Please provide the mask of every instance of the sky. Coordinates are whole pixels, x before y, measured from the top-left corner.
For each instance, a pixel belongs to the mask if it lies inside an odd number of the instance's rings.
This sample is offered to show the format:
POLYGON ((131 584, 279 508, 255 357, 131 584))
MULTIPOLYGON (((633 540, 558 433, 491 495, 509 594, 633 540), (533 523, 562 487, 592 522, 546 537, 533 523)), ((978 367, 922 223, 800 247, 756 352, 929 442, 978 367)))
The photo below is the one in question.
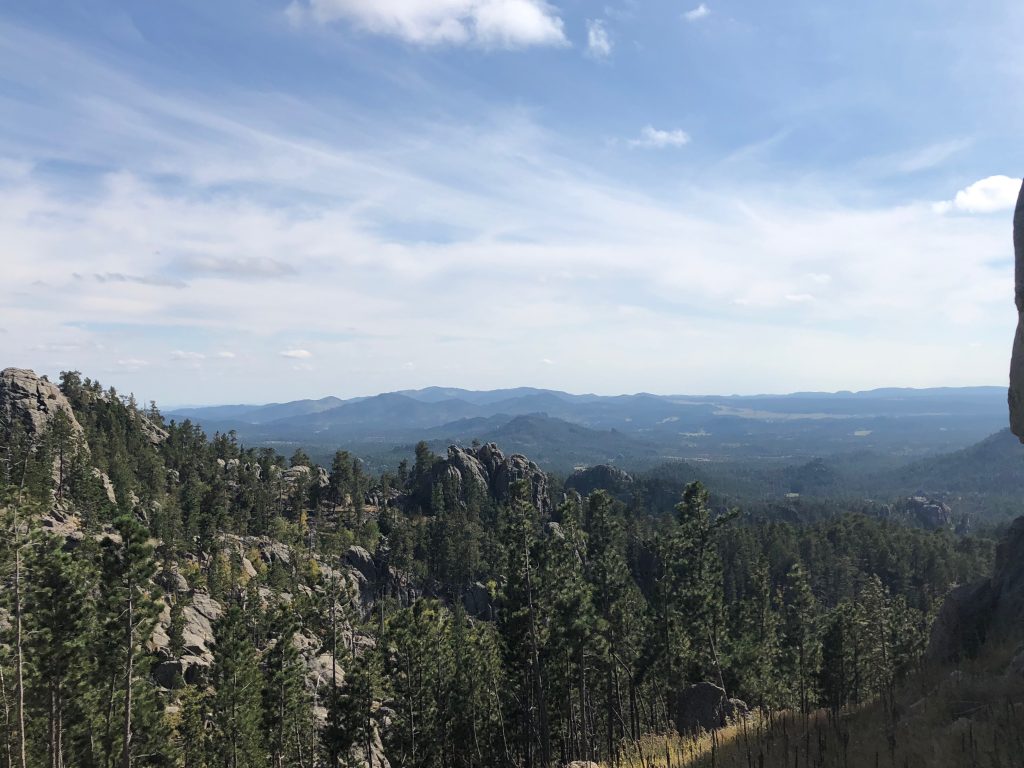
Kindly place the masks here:
POLYGON ((1014 325, 1011 217, 1024 166, 1024 4, 1016 0, 859 0, 687 0, 182 0, 172 3, 37 0, 0 4, 0 362, 51 374, 74 369, 145 401, 176 405, 362 395, 434 385, 486 388, 529 385, 579 392, 731 393, 1005 384, 1014 325))

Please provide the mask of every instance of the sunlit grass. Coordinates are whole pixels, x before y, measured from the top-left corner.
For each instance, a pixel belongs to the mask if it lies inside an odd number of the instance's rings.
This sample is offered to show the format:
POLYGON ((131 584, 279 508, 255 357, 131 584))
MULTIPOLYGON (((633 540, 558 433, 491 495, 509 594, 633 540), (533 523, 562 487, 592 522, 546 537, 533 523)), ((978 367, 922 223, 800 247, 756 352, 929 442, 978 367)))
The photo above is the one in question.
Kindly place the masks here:
POLYGON ((955 668, 932 669, 907 680, 891 702, 877 701, 863 707, 834 714, 823 709, 806 715, 792 712, 758 713, 712 733, 650 735, 625 745, 618 765, 624 768, 1003 768, 1024 767, 1024 675, 1008 669, 1010 659, 1019 650, 1015 645, 988 649, 984 659, 955 668))

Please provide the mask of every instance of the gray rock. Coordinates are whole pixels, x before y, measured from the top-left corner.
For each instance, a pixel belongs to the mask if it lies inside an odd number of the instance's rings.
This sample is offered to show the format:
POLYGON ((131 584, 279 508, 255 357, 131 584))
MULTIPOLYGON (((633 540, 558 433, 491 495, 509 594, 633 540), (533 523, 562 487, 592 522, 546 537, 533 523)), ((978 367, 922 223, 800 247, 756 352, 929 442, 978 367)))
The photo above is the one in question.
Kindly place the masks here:
POLYGON ((493 610, 491 596, 486 586, 479 582, 475 582, 466 589, 463 595, 463 604, 467 614, 475 618, 485 619, 489 619, 493 618, 493 610))
POLYGON ((157 575, 156 582, 168 592, 175 593, 183 593, 189 590, 188 582, 180 572, 176 566, 162 569, 157 575))
POLYGON ((713 730, 725 726, 729 720, 746 715, 749 711, 745 703, 738 699, 730 699, 722 688, 710 682, 702 682, 690 686, 679 692, 675 698, 673 716, 678 733, 686 733, 698 730, 713 730))
POLYGON ((470 450, 457 446, 450 447, 446 458, 436 463, 417 491, 421 499, 429 499, 433 485, 446 482, 454 486, 460 498, 465 499, 471 488, 487 493, 497 502, 506 503, 512 498, 511 490, 514 484, 520 481, 526 481, 530 500, 542 514, 549 512, 547 475, 536 464, 520 454, 516 454, 506 457, 496 444, 489 443, 470 450))
POLYGON ((184 621, 183 634, 184 647, 189 654, 204 658, 211 659, 210 649, 214 643, 213 624, 221 617, 223 610, 219 603, 207 594, 198 592, 193 594, 191 604, 186 606, 181 610, 184 621))
POLYGON ((946 598, 932 627, 926 658, 933 662, 944 662, 974 656, 985 642, 992 637, 1016 636, 1024 619, 1024 517, 1019 517, 1011 525, 1009 530, 997 547, 996 560, 992 577, 953 589, 946 598))
POLYGON ((109 476, 94 466, 91 470, 92 475, 101 482, 104 492, 109 503, 116 505, 117 503, 116 492, 112 482, 109 476))
POLYGON ((64 411, 70 418, 74 434, 84 442, 84 431, 75 416, 70 404, 57 385, 36 375, 31 369, 7 368, 0 372, 0 413, 8 418, 20 420, 30 435, 36 437, 40 436, 58 411, 64 411))
POLYGON ((1009 419, 1012 432, 1024 442, 1024 185, 1023 183, 1015 209, 1013 237, 1015 256, 1015 302, 1018 313, 1018 323, 1014 339, 1010 370, 1010 383, 1008 393, 1009 419))
POLYGON ((345 557, 345 562, 363 576, 365 580, 371 584, 376 583, 378 576, 377 569, 375 564, 373 558, 367 550, 362 547, 355 545, 351 545, 347 551, 345 557))

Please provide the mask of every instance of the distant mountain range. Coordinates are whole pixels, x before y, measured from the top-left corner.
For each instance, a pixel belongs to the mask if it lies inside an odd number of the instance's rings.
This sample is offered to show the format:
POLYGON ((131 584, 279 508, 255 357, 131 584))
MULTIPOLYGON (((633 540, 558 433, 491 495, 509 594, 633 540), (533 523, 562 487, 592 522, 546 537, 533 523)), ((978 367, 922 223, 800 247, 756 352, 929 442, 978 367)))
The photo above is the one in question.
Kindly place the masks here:
POLYGON ((799 460, 813 457, 870 453, 910 460, 967 447, 1003 428, 1006 423, 1006 389, 998 387, 916 389, 883 389, 853 392, 742 396, 577 395, 553 390, 522 388, 482 391, 432 387, 343 400, 335 397, 260 405, 230 405, 172 410, 165 416, 178 420, 191 419, 210 433, 235 431, 246 444, 299 445, 323 454, 342 447, 387 462, 421 439, 439 446, 476 440, 498 442, 505 450, 522 451, 550 469, 565 470, 581 464, 611 463, 630 468, 648 467, 677 457, 699 462, 738 460, 799 460))

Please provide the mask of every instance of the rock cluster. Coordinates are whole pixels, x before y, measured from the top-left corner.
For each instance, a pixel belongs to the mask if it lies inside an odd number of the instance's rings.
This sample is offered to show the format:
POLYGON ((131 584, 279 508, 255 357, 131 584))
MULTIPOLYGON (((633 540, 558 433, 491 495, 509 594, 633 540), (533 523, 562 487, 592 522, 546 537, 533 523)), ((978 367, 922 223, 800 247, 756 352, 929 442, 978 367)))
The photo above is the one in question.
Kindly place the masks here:
POLYGON ((74 434, 82 438, 84 433, 68 401, 57 385, 27 369, 7 368, 0 372, 0 415, 7 419, 20 421, 30 436, 36 437, 40 436, 59 411, 63 411, 69 416, 74 434))
POLYGON ((542 514, 550 511, 547 477, 537 464, 520 454, 505 455, 493 442, 466 450, 458 445, 449 447, 447 457, 434 465, 420 492, 427 499, 434 484, 447 482, 453 485, 461 497, 465 498, 471 487, 488 494, 499 503, 505 503, 512 498, 512 488, 517 482, 525 481, 529 489, 530 500, 542 514))
POLYGON ((903 504, 905 513, 923 527, 930 530, 951 529, 954 523, 952 509, 946 504, 941 501, 920 495, 907 498, 903 504))

